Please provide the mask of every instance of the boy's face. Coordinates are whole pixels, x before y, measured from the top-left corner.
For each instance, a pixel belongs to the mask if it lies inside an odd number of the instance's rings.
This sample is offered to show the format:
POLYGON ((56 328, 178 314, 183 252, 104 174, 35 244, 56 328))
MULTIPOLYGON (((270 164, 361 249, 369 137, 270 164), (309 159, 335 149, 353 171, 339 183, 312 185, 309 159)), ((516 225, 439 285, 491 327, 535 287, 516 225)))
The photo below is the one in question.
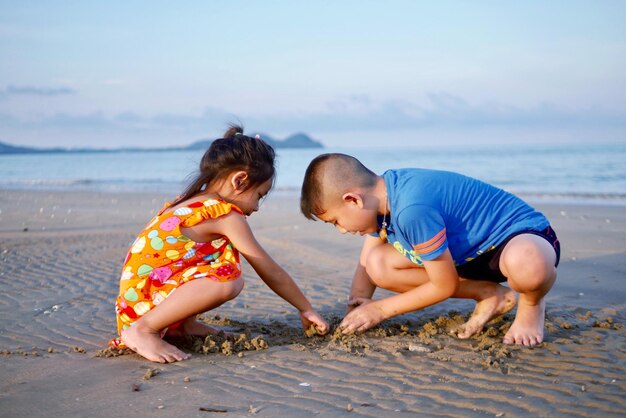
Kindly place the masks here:
POLYGON ((341 202, 331 205, 324 214, 319 215, 318 218, 323 221, 334 225, 342 234, 349 233, 354 234, 358 233, 362 235, 374 233, 378 231, 377 218, 377 214, 375 210, 365 208, 359 195, 345 197, 341 202))

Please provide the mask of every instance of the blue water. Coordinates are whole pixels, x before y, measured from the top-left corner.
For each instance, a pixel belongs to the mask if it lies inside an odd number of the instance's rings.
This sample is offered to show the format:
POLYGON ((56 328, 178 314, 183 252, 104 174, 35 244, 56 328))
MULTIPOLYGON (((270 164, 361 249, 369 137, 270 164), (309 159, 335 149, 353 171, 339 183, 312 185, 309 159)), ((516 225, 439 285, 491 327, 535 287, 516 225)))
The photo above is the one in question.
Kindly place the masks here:
MULTIPOLYGON (((388 168, 421 167, 456 171, 485 181, 518 194, 548 197, 565 196, 626 201, 626 144, 585 145, 581 144, 540 146, 534 145, 510 145, 494 147, 437 147, 414 149, 376 149, 338 148, 295 150, 278 150, 278 174, 275 193, 298 194, 306 167, 311 159, 322 152, 341 152, 354 155, 375 172, 381 173, 388 168)), ((202 155, 202 151, 184 151, 154 152, 143 151, 137 152, 58 154, 0 155, 0 189, 88 190, 125 192, 156 191, 174 194, 180 192, 193 173, 202 155)))

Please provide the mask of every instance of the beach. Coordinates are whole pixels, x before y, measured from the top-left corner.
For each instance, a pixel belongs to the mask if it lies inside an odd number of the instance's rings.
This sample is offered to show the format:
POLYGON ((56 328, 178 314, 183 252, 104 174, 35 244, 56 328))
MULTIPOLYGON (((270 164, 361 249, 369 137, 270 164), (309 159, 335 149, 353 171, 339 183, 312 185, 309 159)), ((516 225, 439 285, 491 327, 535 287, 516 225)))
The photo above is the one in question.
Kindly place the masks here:
MULTIPOLYGON (((540 201, 531 203, 549 217, 563 246, 557 282, 547 297, 546 339, 542 345, 531 349, 501 345, 503 333, 512 320, 512 312, 488 325, 481 334, 469 340, 458 340, 450 332, 472 312, 473 303, 453 299, 421 311, 392 318, 359 338, 347 339, 302 335, 297 311, 266 287, 249 265, 244 265, 246 285, 240 296, 202 317, 232 333, 248 332, 248 337, 260 336, 270 345, 226 354, 194 352, 191 360, 170 364, 151 363, 135 354, 117 355, 106 349, 108 340, 116 335, 114 305, 122 262, 137 233, 171 196, 157 193, 114 193, 79 191, 0 190, 0 280, 5 290, 0 302, 0 417, 69 417, 152 416, 175 417, 239 416, 272 417, 351 417, 462 416, 466 417, 567 416, 623 416, 626 410, 626 287, 626 212, 623 205, 540 201)), ((342 317, 362 238, 340 234, 324 223, 308 221, 300 214, 297 197, 270 195, 259 212, 248 219, 259 242, 291 274, 320 314, 335 323, 342 317)))

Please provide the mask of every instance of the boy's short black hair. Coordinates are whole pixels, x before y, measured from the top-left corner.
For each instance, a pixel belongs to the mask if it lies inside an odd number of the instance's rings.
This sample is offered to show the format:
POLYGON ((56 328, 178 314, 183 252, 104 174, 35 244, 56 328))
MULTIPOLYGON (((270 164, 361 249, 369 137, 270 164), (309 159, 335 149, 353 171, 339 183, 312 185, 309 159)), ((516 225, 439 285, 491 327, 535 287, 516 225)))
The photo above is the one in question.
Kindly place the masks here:
POLYGON ((367 168, 356 158, 345 154, 337 153, 328 153, 320 155, 313 159, 307 168, 302 187, 300 205, 302 214, 308 219, 315 220, 317 216, 325 213, 328 203, 333 197, 338 198, 350 189, 359 188, 368 188, 374 186, 376 181, 376 174, 367 168))

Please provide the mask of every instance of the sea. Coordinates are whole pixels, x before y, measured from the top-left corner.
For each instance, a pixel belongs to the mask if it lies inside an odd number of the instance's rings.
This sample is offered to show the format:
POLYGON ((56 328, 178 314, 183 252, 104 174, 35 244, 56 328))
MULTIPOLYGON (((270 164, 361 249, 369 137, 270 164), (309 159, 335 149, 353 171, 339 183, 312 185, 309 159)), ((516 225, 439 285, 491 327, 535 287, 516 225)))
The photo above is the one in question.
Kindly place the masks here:
MULTIPOLYGON (((298 196, 306 167, 315 156, 327 152, 339 152, 355 156, 376 173, 382 173, 389 168, 421 167, 459 172, 482 180, 531 200, 548 200, 626 205, 626 143, 590 144, 553 144, 549 145, 521 144, 478 146, 433 146, 417 148, 369 148, 277 149, 277 176, 273 194, 298 196)), ((111 152, 53 153, 0 155, 0 194, 2 189, 45 190, 73 190, 128 193, 161 192, 174 195, 181 192, 194 175, 203 151, 117 151, 111 152)))

